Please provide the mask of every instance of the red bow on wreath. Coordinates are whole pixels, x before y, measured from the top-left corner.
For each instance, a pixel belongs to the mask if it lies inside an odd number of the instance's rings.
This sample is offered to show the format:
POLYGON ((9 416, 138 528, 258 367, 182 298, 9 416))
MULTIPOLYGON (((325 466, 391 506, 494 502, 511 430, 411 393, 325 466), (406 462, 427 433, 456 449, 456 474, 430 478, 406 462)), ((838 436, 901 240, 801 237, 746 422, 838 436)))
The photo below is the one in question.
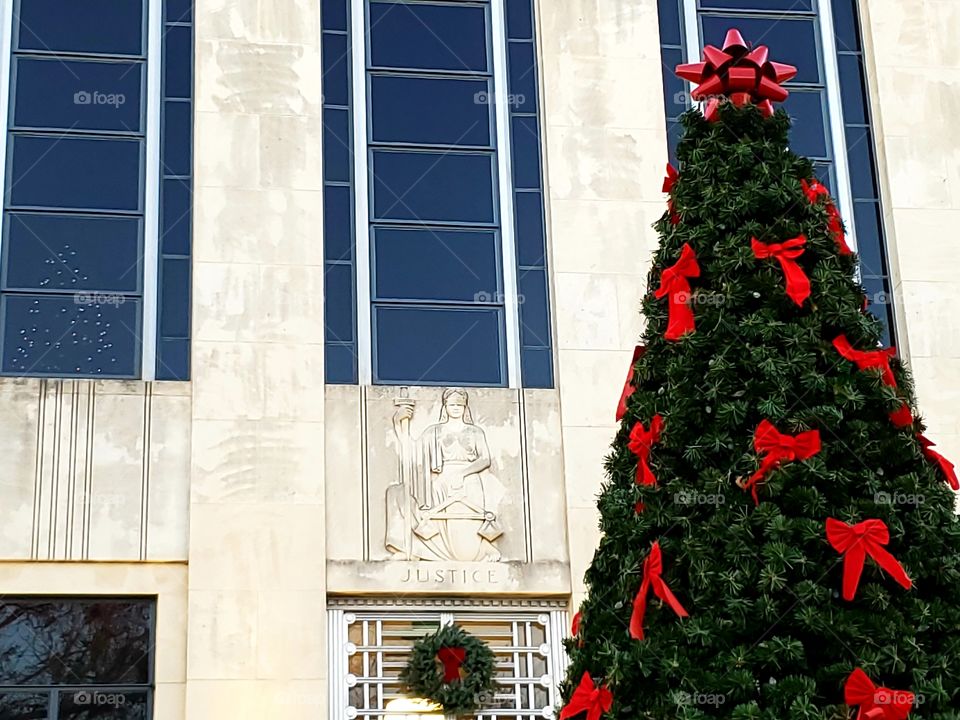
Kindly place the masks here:
POLYGON ((699 277, 700 271, 695 252, 688 243, 684 243, 679 260, 673 265, 664 269, 661 274, 660 287, 654 292, 657 300, 669 295, 668 326, 663 336, 668 340, 679 340, 684 334, 696 330, 693 312, 690 306, 691 298, 691 288, 688 279, 699 277))
MULTIPOLYGON (((678 172, 669 162, 666 166, 666 175, 663 182, 662 188, 662 192, 667 193, 671 192, 676 181, 680 177, 678 172)), ((674 211, 673 201, 671 197, 667 202, 668 208, 670 215, 670 220, 673 225, 679 224, 680 220, 679 216, 674 211)))
POLYGON ((598 720, 603 713, 609 712, 613 701, 613 694, 605 686, 596 687, 588 671, 584 673, 579 684, 574 691, 569 702, 560 713, 559 720, 565 720, 581 713, 586 713, 586 720, 598 720))
POLYGON ((897 384, 889 362, 896 352, 894 348, 871 351, 861 351, 854 349, 844 335, 839 335, 832 343, 840 355, 846 359, 855 363, 860 370, 878 369, 885 384, 896 389, 897 384))
POLYGON ((759 259, 774 258, 779 262, 786 280, 786 294, 800 307, 809 296, 811 291, 810 281, 796 260, 804 251, 804 247, 807 241, 806 235, 800 235, 781 243, 765 244, 754 238, 750 240, 755 257, 759 259))
POLYGON ((821 197, 825 199, 825 208, 828 218, 828 228, 835 241, 840 255, 851 255, 852 251, 847 244, 841 218, 837 209, 826 187, 816 180, 808 182, 801 178, 800 183, 803 191, 810 203, 815 205, 821 197))
POLYGON ((643 485, 656 485, 657 480, 648 464, 650 453, 653 445, 659 442, 663 426, 663 417, 659 414, 655 414, 651 420, 649 429, 645 428, 641 422, 636 422, 629 433, 628 449, 636 455, 638 460, 636 475, 636 483, 643 485))
POLYGON ((937 452, 931 449, 935 444, 923 435, 918 433, 917 438, 921 445, 925 457, 929 460, 936 463, 953 491, 960 491, 960 481, 957 476, 953 463, 948 460, 937 452))
POLYGON ((863 670, 856 668, 847 678, 844 689, 845 703, 849 706, 860 706, 855 720, 905 720, 911 711, 916 697, 912 692, 876 686, 863 670))
POLYGON ((461 668, 466 658, 466 650, 461 647, 441 647, 437 653, 437 659, 443 664, 443 682, 448 683, 461 680, 461 668))
POLYGON ((783 102, 790 93, 780 85, 796 76, 798 70, 794 66, 769 60, 769 49, 762 45, 750 50, 739 31, 732 29, 727 32, 722 50, 710 45, 705 46, 703 52, 704 62, 677 65, 675 72, 679 77, 698 84, 690 96, 695 100, 709 99, 704 115, 708 121, 716 120, 721 95, 727 97, 739 108, 753 101, 765 117, 773 115, 772 101, 783 102))
POLYGON ((883 546, 889 543, 889 531, 887 525, 879 519, 869 519, 852 526, 842 521, 829 517, 826 521, 826 536, 832 547, 844 557, 843 590, 843 598, 848 601, 853 601, 866 560, 868 555, 899 584, 906 589, 912 588, 912 582, 901 565, 883 546))
POLYGON ((682 606, 662 578, 663 566, 661 550, 658 542, 654 542, 649 553, 643 564, 643 576, 641 586, 635 598, 630 623, 630 634, 633 639, 644 639, 643 621, 645 616, 647 597, 651 589, 656 597, 665 602, 680 617, 687 617, 688 613, 682 606))
POLYGON ((780 433, 769 420, 764 419, 756 429, 754 437, 754 448, 757 453, 764 455, 759 468, 742 486, 744 490, 750 490, 755 504, 759 504, 757 489, 759 482, 784 462, 808 459, 819 452, 821 448, 821 442, 818 430, 805 431, 795 436, 780 433))

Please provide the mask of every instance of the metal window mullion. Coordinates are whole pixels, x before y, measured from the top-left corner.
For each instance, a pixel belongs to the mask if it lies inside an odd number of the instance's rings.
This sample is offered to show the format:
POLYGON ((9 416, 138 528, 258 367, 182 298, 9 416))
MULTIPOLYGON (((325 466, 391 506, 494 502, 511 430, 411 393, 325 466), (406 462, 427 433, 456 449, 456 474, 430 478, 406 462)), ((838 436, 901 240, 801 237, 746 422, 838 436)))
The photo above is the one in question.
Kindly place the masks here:
POLYGON ((824 71, 824 80, 827 96, 827 107, 833 153, 833 159, 837 181, 837 200, 840 206, 841 216, 847 219, 845 224, 847 231, 848 243, 853 251, 857 250, 856 231, 853 212, 853 201, 841 98, 841 94, 832 9, 832 0, 818 0, 820 30, 824 71))
POLYGON ((162 0, 148 0, 148 27, 145 138, 143 245, 143 289, 141 335, 141 379, 147 381, 155 380, 157 351, 159 249, 160 241, 159 220, 161 160, 161 86, 163 25, 162 18, 162 0))
MULTIPOLYGON (((6 151, 10 135, 9 128, 11 124, 9 116, 9 104, 12 55, 13 28, 14 14, 14 0, 0 0, 0 56, 0 116, 3 120, 4 126, 3 140, 0 144, 0 169, 4 169, 0 176, 0 197, 6 199, 6 151)), ((3 232, 0 232, 0 251, 2 251, 3 232)))
POLYGON ((501 233, 501 257, 503 289, 505 304, 505 345, 507 365, 507 385, 511 388, 520 388, 522 382, 521 369, 519 295, 514 213, 512 168, 512 148, 510 140, 510 105, 508 101, 509 88, 507 63, 508 59, 504 0, 493 0, 490 4, 490 15, 494 70, 492 99, 494 104, 495 118, 496 152, 498 172, 499 217, 501 233))
POLYGON ((360 385, 372 384, 372 336, 370 276, 370 222, 369 207, 371 188, 368 165, 367 114, 368 107, 367 84, 367 67, 366 0, 349 0, 351 11, 353 121, 353 136, 355 199, 355 223, 356 296, 358 379, 360 385))

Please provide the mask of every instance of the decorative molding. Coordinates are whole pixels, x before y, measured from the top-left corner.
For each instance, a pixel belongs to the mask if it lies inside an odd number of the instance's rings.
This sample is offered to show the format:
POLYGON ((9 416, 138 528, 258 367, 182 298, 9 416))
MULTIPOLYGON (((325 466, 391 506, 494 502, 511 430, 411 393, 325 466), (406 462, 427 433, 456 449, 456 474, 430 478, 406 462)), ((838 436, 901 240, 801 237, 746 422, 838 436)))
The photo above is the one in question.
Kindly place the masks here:
POLYGON ((360 609, 368 609, 372 611, 413 609, 418 610, 442 610, 454 608, 460 610, 516 610, 528 612, 548 611, 555 610, 566 611, 569 606, 568 600, 554 599, 520 598, 450 598, 372 597, 355 597, 327 595, 327 608, 335 610, 360 609))

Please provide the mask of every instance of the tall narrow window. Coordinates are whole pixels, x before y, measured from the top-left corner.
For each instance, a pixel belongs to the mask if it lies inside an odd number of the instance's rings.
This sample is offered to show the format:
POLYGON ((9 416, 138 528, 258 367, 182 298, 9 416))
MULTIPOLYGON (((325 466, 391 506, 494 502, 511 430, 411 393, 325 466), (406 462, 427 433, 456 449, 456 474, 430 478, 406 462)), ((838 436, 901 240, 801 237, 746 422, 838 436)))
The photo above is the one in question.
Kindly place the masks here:
POLYGON ((551 387, 552 359, 549 326, 533 14, 531 0, 324 0, 324 140, 327 361, 327 382, 517 386, 551 387), (337 52, 350 55, 352 65, 346 68, 337 52))
POLYGON ((0 77, 0 106, 7 109, 8 132, 4 150, 2 255, 0 273, 0 372, 13 375, 185 379, 188 373, 192 55, 190 0, 94 0, 80 4, 71 0, 16 0, 2 21, 4 52, 0 77))
POLYGON ((860 271, 871 311, 885 324, 887 344, 892 340, 893 308, 884 242, 868 100, 866 93, 856 0, 659 0, 660 26, 667 123, 672 161, 681 130, 677 117, 689 106, 688 85, 671 73, 678 62, 691 61, 704 43, 722 46, 727 29, 737 27, 749 43, 775 47, 778 60, 797 66, 797 77, 787 85, 791 95, 783 105, 792 118, 791 149, 812 159, 819 177, 837 199, 851 240, 860 256, 860 271))
POLYGON ((56 718, 60 720, 86 720, 92 718, 110 718, 114 720, 148 720, 152 713, 155 602, 149 599, 48 599, 7 597, 0 601, 0 711, 0 717, 9 720, 56 718))

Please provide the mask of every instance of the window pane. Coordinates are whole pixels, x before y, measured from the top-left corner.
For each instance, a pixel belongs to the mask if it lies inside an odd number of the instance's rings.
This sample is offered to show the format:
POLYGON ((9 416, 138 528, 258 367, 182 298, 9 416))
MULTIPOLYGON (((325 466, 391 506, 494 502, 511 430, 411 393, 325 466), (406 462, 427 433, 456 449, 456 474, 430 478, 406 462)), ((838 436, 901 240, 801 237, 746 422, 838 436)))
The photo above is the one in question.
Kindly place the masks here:
POLYGON ((348 28, 348 0, 321 0, 322 26, 324 30, 333 30, 346 31, 348 28))
POLYGON ((328 105, 336 105, 345 106, 349 104, 349 69, 350 53, 346 36, 323 33, 322 42, 323 73, 322 78, 324 103, 328 105))
POLYGON ((17 213, 7 215, 6 253, 4 260, 4 289, 63 290, 94 290, 120 292, 139 292, 141 221, 136 218, 17 213))
POLYGON ((865 276, 887 275, 887 269, 883 251, 883 240, 879 205, 876 201, 854 202, 854 208, 857 248, 860 262, 861 274, 865 276))
POLYGON ((473 223, 495 223, 493 153, 466 154, 462 153, 373 151, 374 216, 379 219, 427 221, 449 221, 473 223))
POLYGON ((165 10, 165 22, 192 22, 192 12, 193 0, 165 0, 164 4, 165 10))
POLYGON ((169 258, 162 261, 161 277, 162 286, 160 316, 160 336, 170 338, 175 337, 184 338, 189 337, 190 321, 190 260, 183 258, 169 258))
POLYGON ((191 147, 192 127, 192 110, 190 102, 174 101, 169 101, 164 104, 163 159, 162 174, 167 175, 188 176, 192 169, 191 147))
POLYGON ((825 98, 822 91, 802 91, 792 89, 788 98, 783 104, 784 109, 791 116, 792 122, 790 133, 790 149, 797 154, 813 158, 828 158, 827 129, 825 114, 825 98))
POLYGON ((377 299, 457 300, 471 302, 500 302, 500 285, 498 275, 498 235, 492 231, 459 231, 416 229, 376 228, 374 232, 374 294, 377 299))
POLYGON ((786 11, 812 11, 812 0, 699 0, 700 8, 705 9, 773 11, 777 10, 786 11))
POLYGON ((799 70, 795 82, 820 82, 815 19, 810 18, 794 19, 733 16, 701 15, 704 43, 722 47, 728 29, 738 28, 747 42, 756 45, 766 45, 770 47, 772 60, 795 65, 799 70))
POLYGON ((846 132, 847 152, 850 171, 852 194, 856 199, 876 199, 877 195, 875 184, 872 139, 869 129, 863 128, 848 128, 846 132))
POLYGON ((866 113, 866 98, 860 56, 840 53, 837 57, 838 61, 840 84, 842 89, 841 96, 844 124, 863 124, 867 122, 866 113))
POLYGON ((189 180, 177 179, 163 180, 162 187, 161 247, 163 254, 189 255, 191 248, 191 185, 189 180))
POLYGON ((525 348, 521 350, 522 362, 522 382, 524 388, 553 388, 552 351, 548 348, 525 348))
POLYGON ((486 9, 480 5, 446 5, 426 3, 382 2, 376 0, 370 3, 369 12, 371 43, 371 62, 374 67, 389 67, 481 72, 487 72, 486 9))
POLYGON ((511 124, 513 149, 513 175, 515 189, 540 189, 540 142, 538 118, 527 116, 513 117, 511 124))
POLYGON ((147 720, 148 716, 147 694, 142 691, 119 690, 107 688, 60 692, 59 704, 59 720, 131 720, 147 720))
POLYGON ((527 270, 521 272, 518 278, 520 297, 521 345, 528 346, 548 347, 550 343, 549 318, 547 307, 548 294, 545 270, 527 270))
POLYGON ((326 301, 325 306, 325 327, 327 340, 339 342, 352 342, 354 338, 354 318, 353 311, 355 304, 353 288, 353 267, 348 264, 331 264, 326 266, 324 276, 326 301))
POLYGON ((662 76, 664 87, 664 105, 666 117, 676 117, 688 109, 688 84, 676 75, 674 71, 677 65, 684 62, 682 50, 665 48, 662 51, 662 76))
POLYGON ((682 44, 683 40, 681 36, 682 26, 680 4, 682 0, 659 0, 658 5, 658 9, 660 32, 660 40, 662 45, 673 45, 678 46, 682 44))
POLYGON ((0 718, 7 720, 44 720, 48 717, 47 710, 49 699, 49 694, 8 692, 0 692, 0 718))
POLYGON ((516 229, 517 263, 521 266, 543 266, 545 262, 545 249, 542 200, 540 193, 524 192, 515 193, 514 211, 516 216, 516 229))
POLYGON ((134 132, 142 132, 140 94, 143 62, 127 62, 66 61, 62 59, 15 58, 16 84, 14 95, 15 108, 13 122, 17 127, 134 132))
POLYGON ((324 190, 324 233, 323 240, 326 260, 351 260, 353 252, 352 213, 353 209, 350 196, 350 188, 346 186, 326 186, 324 190))
POLYGON ((187 99, 191 98, 193 78, 192 65, 193 45, 191 28, 187 26, 169 26, 164 29, 164 84, 163 93, 165 97, 187 99))
POLYGON ((102 53, 137 55, 143 54, 143 4, 141 0, 30 0, 22 0, 19 5, 19 49, 24 50, 102 53))
POLYGON ((860 51, 860 40, 857 21, 856 0, 832 0, 833 14, 835 34, 838 50, 845 51, 860 51))
POLYGON ((490 101, 489 84, 487 80, 385 76, 372 75, 370 79, 372 111, 372 142, 452 145, 491 146, 490 127, 490 101))
POLYGON ((88 601, 36 600, 19 600, 7 598, 0 604, 0 626, 5 628, 0 635, 0 685, 75 685, 87 683, 120 684, 149 684, 149 659, 152 652, 152 602, 147 600, 92 600, 88 601))
MULTIPOLYGON (((0 371, 13 374, 52 375, 79 375, 113 377, 132 377, 138 374, 138 344, 140 313, 140 300, 110 294, 78 293, 67 296, 5 295, 2 300, 2 314, 4 318, 2 367, 0 371)), ((58 682, 68 682, 65 676, 58 682)))
POLYGON ((534 46, 532 42, 510 42, 509 47, 509 64, 510 110, 514 112, 531 113, 537 112, 538 105, 537 90, 537 79, 534 46))
POLYGON ((507 0, 507 23, 508 37, 511 39, 533 39, 532 13, 531 0, 507 0))
POLYGON ((357 361, 355 348, 351 345, 329 343, 325 344, 325 379, 327 383, 338 384, 352 384, 357 382, 357 361))
POLYGON ((348 110, 328 109, 323 109, 323 139, 324 177, 328 181, 348 182, 351 178, 351 168, 352 160, 350 130, 350 115, 348 110))
POLYGON ((14 135, 12 139, 12 185, 10 201, 13 206, 135 211, 140 209, 140 169, 141 141, 131 140, 55 137, 26 135, 14 135))
POLYGON ((156 380, 189 380, 190 339, 169 339, 161 338, 158 347, 156 370, 156 380))
POLYGON ((376 307, 374 317, 376 344, 375 379, 382 382, 405 383, 463 383, 501 385, 504 381, 501 353, 502 312, 498 309, 433 309, 376 307))

